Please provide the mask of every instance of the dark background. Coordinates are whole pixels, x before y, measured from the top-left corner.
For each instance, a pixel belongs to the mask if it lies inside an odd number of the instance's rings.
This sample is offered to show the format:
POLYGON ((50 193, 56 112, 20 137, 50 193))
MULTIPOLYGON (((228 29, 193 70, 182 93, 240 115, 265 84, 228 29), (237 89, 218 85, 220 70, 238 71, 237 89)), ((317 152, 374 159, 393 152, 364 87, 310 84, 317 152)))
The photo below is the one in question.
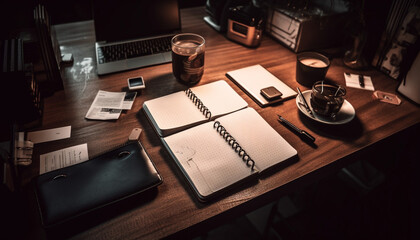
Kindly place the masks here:
MULTIPOLYGON (((84 0, 61 1, 49 0, 16 0, 8 1, 2 1, 0 4, 0 35, 1 39, 9 38, 14 35, 17 30, 23 28, 32 27, 33 23, 33 8, 39 3, 43 4, 51 17, 52 25, 79 21, 92 20, 92 2, 84 0)), ((183 8, 199 6, 204 6, 206 1, 204 0, 178 0, 180 8, 183 8)))
MULTIPOLYGON (((66 1, 44 0, 15 0, 13 1, 2 1, 0 4, 0 39, 14 38, 22 28, 30 28, 34 26, 33 15, 33 10, 37 4, 42 3, 50 15, 52 24, 60 24, 79 21, 92 20, 92 0, 78 0, 66 1)), ((369 63, 373 58, 382 34, 386 26, 388 13, 393 1, 391 0, 371 0, 365 1, 365 7, 363 11, 366 19, 367 29, 369 33, 367 45, 364 53, 369 63)), ((178 0, 180 8, 184 8, 200 6, 204 6, 207 0, 178 0)), ((276 1, 282 2, 280 0, 258 0, 258 2, 263 2, 272 3, 276 1)), ((357 0, 348 0, 349 3, 360 2, 357 0)), ((212 0, 211 2, 217 2, 217 0, 212 0)), ((349 28, 348 34, 351 33, 349 28)), ((228 0, 220 0, 227 2, 228 0)))
MULTIPOLYGON (((315 229, 320 229, 320 232, 310 232, 306 226, 306 232, 300 232, 300 239, 418 239, 418 233, 414 231, 414 227, 418 226, 419 200, 417 196, 419 179, 417 172, 419 168, 418 153, 419 139, 417 135, 420 131, 418 127, 412 127, 394 137, 383 142, 361 159, 368 162, 384 173, 385 179, 378 187, 367 193, 360 194, 351 190, 344 191, 345 187, 334 176, 324 181, 314 184, 295 194, 300 196, 300 198, 310 202, 309 209, 302 214, 299 223, 306 222, 315 229), (328 226, 328 231, 323 231, 318 225, 328 226), (324 183, 331 178, 333 183, 324 183), (360 222, 361 218, 368 222, 360 222), (311 237, 304 235, 310 233, 311 237)), ((33 10, 37 3, 41 3, 45 5, 51 17, 52 24, 59 24, 92 19, 92 8, 90 0, 57 1, 51 0, 10 0, 0 2, 0 39, 9 38, 22 29, 33 27, 33 10)), ((0 193, 0 214, 0 231, 4 234, 13 233, 15 240, 26 234, 28 222, 25 218, 25 200, 18 195, 4 194, 9 192, 1 184, 0 193)), ((366 2, 366 17, 369 39, 366 49, 371 50, 367 55, 371 58, 378 45, 379 38, 384 30, 389 10, 392 0, 371 0, 366 2)), ((179 0, 180 8, 204 6, 206 0, 179 0)))

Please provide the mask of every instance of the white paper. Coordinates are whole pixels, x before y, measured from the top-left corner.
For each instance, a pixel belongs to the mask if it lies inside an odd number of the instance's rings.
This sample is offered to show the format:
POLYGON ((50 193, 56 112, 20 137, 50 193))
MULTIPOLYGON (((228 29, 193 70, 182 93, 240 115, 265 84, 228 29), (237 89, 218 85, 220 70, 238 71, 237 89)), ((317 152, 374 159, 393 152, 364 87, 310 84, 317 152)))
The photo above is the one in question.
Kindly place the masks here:
MULTIPOLYGON (((190 98, 184 91, 180 91, 143 102, 143 108, 156 130, 160 136, 166 136, 192 126, 208 121, 208 119, 198 105, 193 102, 192 97, 190 98)), ((211 113, 211 118, 213 119, 218 117, 238 110, 247 107, 247 103, 225 80, 221 80, 190 88, 195 97, 201 101, 202 105, 201 109, 207 108, 211 113)))
POLYGON ((297 155, 297 151, 252 108, 249 107, 226 115, 216 119, 224 127, 228 135, 234 138, 240 149, 244 150, 255 163, 255 168, 252 170, 239 152, 232 147, 233 142, 229 143, 226 137, 221 135, 214 126, 214 122, 208 122, 168 136, 163 138, 164 145, 169 151, 172 157, 182 169, 184 173, 193 185, 193 189, 204 198, 211 196, 214 193, 238 182, 260 171, 268 170, 269 168, 297 155))
POLYGON ((96 96, 85 117, 85 118, 89 119, 104 120, 109 120, 118 119, 122 111, 123 103, 126 93, 124 92, 110 92, 99 90, 96 96))
POLYGON ((349 87, 363 89, 367 90, 374 91, 374 88, 373 83, 370 76, 363 76, 364 80, 364 87, 361 87, 359 83, 359 75, 357 74, 348 74, 344 73, 345 78, 346 82, 346 86, 349 87))
POLYGON ((297 95, 295 91, 265 68, 258 64, 228 72, 227 76, 240 87, 244 89, 246 93, 252 97, 254 101, 255 101, 262 106, 264 106, 288 99, 297 95), (283 94, 281 98, 271 101, 267 101, 261 93, 261 89, 271 86, 274 87, 283 94))
POLYGON ((39 143, 51 141, 68 138, 70 138, 71 134, 71 126, 65 126, 67 127, 63 127, 45 130, 36 131, 32 132, 28 132, 27 136, 27 140, 28 140, 34 143, 39 143))
POLYGON ((40 155, 40 174, 41 174, 58 169, 69 166, 88 160, 88 154, 87 143, 82 144, 67 148, 52 152, 45 154, 40 155))
POLYGON ((124 99, 122 107, 123 110, 131 110, 133 104, 137 94, 137 92, 127 92, 124 99))

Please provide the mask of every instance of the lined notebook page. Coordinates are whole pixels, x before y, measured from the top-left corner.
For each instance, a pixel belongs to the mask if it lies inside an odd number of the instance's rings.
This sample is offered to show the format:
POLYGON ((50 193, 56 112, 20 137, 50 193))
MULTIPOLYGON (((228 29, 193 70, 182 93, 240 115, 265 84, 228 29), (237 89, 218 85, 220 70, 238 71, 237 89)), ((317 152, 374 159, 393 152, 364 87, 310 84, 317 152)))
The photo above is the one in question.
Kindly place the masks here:
MULTIPOLYGON (((160 136, 165 136, 181 130, 207 121, 206 117, 203 114, 183 90, 172 94, 150 100, 144 102, 143 108, 160 136)), ((211 112, 213 117, 215 117, 235 111, 246 107, 247 105, 246 101, 241 98, 224 80, 220 80, 211 83, 191 88, 193 92, 211 112)))
POLYGON ((217 119, 225 128, 238 142, 241 146, 255 162, 256 167, 262 172, 267 169, 275 165, 296 155, 297 155, 297 151, 252 108, 248 108, 217 119))
POLYGON ((257 172, 246 166, 246 165, 234 150, 233 150, 213 127, 213 122, 209 122, 172 135, 167 137, 163 138, 163 142, 176 162, 184 173, 196 192, 200 199, 204 199, 221 190, 226 187, 238 182, 243 179, 257 172))

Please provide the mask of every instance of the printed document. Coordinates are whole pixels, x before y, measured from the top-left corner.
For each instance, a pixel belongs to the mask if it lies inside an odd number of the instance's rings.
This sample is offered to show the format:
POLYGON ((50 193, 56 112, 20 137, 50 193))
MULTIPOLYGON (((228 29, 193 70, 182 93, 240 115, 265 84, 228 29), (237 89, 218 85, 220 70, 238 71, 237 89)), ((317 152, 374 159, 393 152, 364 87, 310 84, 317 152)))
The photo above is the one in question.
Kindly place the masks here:
POLYGON ((127 110, 131 109, 131 108, 136 96, 136 93, 128 92, 130 93, 122 92, 111 92, 99 90, 96 96, 85 117, 85 118, 89 119, 102 120, 111 120, 118 119, 122 111, 123 110, 127 110))
POLYGON ((45 154, 40 155, 40 174, 41 174, 58 169, 69 166, 88 160, 88 154, 87 143, 82 144, 67 148, 52 152, 45 154))

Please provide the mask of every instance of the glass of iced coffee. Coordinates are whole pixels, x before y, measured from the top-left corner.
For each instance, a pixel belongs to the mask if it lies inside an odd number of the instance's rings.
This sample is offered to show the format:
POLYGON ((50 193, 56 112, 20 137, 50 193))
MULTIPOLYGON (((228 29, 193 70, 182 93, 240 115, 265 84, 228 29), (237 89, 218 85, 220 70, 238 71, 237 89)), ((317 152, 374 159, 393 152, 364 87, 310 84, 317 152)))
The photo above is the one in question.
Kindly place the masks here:
POLYGON ((336 121, 336 117, 343 104, 344 100, 344 96, 346 95, 346 89, 340 85, 330 82, 322 81, 318 81, 313 85, 312 90, 310 102, 314 112, 320 115, 328 117, 332 120, 336 121))
POLYGON ((194 85, 200 81, 204 72, 205 39, 201 36, 193 33, 183 33, 177 35, 173 37, 171 42, 172 46, 172 65, 173 73, 177 80, 182 83, 189 85, 194 85))

